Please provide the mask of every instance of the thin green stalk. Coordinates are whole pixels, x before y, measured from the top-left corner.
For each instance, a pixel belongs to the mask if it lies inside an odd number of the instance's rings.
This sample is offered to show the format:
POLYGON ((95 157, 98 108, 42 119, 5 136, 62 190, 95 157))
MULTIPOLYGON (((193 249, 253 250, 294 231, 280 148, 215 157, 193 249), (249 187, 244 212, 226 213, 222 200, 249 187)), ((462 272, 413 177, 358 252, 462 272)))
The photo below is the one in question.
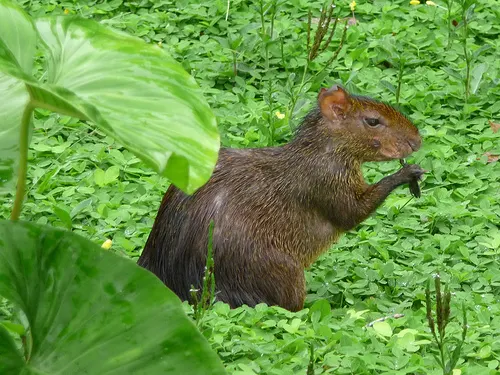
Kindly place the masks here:
POLYGON ((447 10, 448 36, 447 47, 448 49, 451 45, 451 38, 452 30, 451 26, 452 26, 451 14, 453 2, 453 0, 448 0, 447 3, 447 10))
POLYGON ((11 215, 11 220, 15 221, 19 219, 25 194, 26 187, 27 165, 29 136, 29 129, 34 108, 30 102, 24 110, 22 118, 20 136, 20 150, 19 161, 18 176, 15 199, 11 215))
POLYGON ((465 102, 467 105, 470 94, 470 61, 469 54, 468 54, 466 45, 464 42, 464 52, 466 60, 466 69, 465 88, 465 102))
POLYGON ((404 70, 404 62, 400 60, 399 65, 398 82, 396 92, 396 104, 399 104, 400 98, 400 93, 401 89, 402 81, 404 70))
POLYGON ((308 21, 307 26, 308 24, 307 31, 307 39, 306 48, 308 56, 309 56, 310 50, 310 37, 312 18, 312 14, 310 9, 309 8, 308 15, 308 21))
MULTIPOLYGON (((263 0, 260 0, 260 7, 261 29, 261 39, 264 44, 264 48, 266 65, 266 71, 269 71, 270 64, 269 63, 269 44, 266 40, 266 35, 265 20, 264 16, 266 12, 267 11, 263 8, 265 7, 263 0)), ((271 34, 270 39, 273 38, 271 34)))
POLYGON ((273 80, 268 80, 268 104, 269 112, 268 117, 269 135, 270 137, 268 146, 273 146, 275 141, 275 129, 273 113, 274 108, 273 107, 272 89, 273 90, 272 84, 273 80))
POLYGON ((213 245, 213 240, 214 222, 215 221, 211 220, 209 226, 208 241, 207 250, 207 257, 206 262, 204 280, 203 278, 202 300, 203 314, 209 307, 212 302, 213 294, 214 274, 213 245))
POLYGON ((265 33, 265 29, 264 12, 264 5, 263 0, 260 0, 260 9, 261 27, 261 32, 262 38, 264 37, 265 33))
POLYGON ((310 62, 308 58, 307 60, 303 71, 301 82, 297 91, 296 90, 296 94, 292 97, 291 104, 290 108, 288 112, 288 120, 291 130, 293 130, 290 126, 292 122, 291 122, 295 106, 298 99, 306 82, 305 79, 309 66, 310 62))
POLYGON ((312 13, 310 8, 308 12, 307 31, 307 44, 306 42, 307 56, 306 63, 302 75, 301 82, 298 89, 291 99, 291 105, 288 111, 288 121, 289 127, 293 132, 292 123, 292 118, 296 103, 305 83, 305 78, 311 61, 312 48, 310 44, 311 35, 312 17, 312 13))
POLYGON ((203 318, 211 306, 214 301, 215 293, 215 277, 214 264, 213 243, 214 221, 211 219, 209 226, 208 234, 207 255, 203 279, 202 282, 201 290, 191 286, 191 298, 193 305, 194 320, 196 321, 196 325, 201 329, 203 318))
POLYGON ((288 73, 288 69, 286 63, 285 64, 284 49, 284 42, 283 37, 280 37, 280 43, 281 61, 282 65, 287 73, 288 73))
POLYGON ((443 371, 443 375, 447 375, 445 358, 444 349, 444 345, 443 340, 440 336, 440 342, 439 340, 438 344, 441 360, 441 366, 443 371))
POLYGON ((232 53, 233 61, 233 73, 234 77, 236 77, 238 72, 237 69, 237 56, 235 51, 233 49, 232 53))
POLYGON ((310 356, 308 365, 306 375, 314 375, 315 371, 314 370, 314 346, 311 342, 309 345, 310 352, 310 356))
POLYGON ((272 8, 270 24, 270 39, 272 40, 274 32, 274 25, 276 13, 277 5, 276 1, 272 3, 272 8))
POLYGON ((467 104, 469 96, 470 92, 470 58, 469 53, 467 48, 468 26, 467 13, 465 5, 463 5, 463 26, 464 30, 463 45, 465 59, 466 65, 465 90, 465 101, 467 104))
POLYGON ((225 20, 227 21, 229 16, 230 6, 230 0, 228 0, 227 3, 226 15, 225 20))

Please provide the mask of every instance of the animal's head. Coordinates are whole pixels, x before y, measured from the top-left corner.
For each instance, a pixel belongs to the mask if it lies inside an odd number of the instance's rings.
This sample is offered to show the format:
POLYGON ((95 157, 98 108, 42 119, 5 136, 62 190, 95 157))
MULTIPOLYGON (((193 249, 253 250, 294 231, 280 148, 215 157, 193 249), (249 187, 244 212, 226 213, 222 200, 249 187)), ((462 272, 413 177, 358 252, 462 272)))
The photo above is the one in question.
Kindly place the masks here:
POLYGON ((404 158, 421 147, 421 138, 417 129, 410 120, 390 105, 368 98, 351 95, 343 88, 336 85, 329 89, 322 88, 318 96, 318 104, 327 133, 332 136, 333 141, 340 138, 346 147, 358 158, 363 161, 379 161, 404 158))

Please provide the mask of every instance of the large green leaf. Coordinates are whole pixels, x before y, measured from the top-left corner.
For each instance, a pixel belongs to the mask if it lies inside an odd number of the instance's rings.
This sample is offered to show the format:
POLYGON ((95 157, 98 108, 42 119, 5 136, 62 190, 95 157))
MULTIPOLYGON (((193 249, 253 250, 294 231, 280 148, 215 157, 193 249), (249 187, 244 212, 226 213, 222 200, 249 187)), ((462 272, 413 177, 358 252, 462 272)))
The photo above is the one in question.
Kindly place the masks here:
POLYGON ((21 354, 16 352, 11 340, 1 339, 6 337, 5 330, 0 329, 0 353, 6 357, 0 359, 0 373, 5 374, 173 374, 223 374, 224 370, 218 359, 194 325, 185 315, 178 298, 159 281, 155 276, 128 260, 106 251, 80 236, 64 231, 27 223, 0 221, 0 293, 23 310, 29 323, 33 342, 29 363, 20 363, 21 354), (3 372, 5 366, 10 366, 10 372, 3 372))
POLYGON ((25 77, 31 73, 36 44, 36 33, 34 25, 27 15, 20 11, 18 7, 4 0, 0 0, 0 112, 2 119, 0 123, 0 194, 12 189, 12 183, 16 173, 19 154, 19 136, 21 119, 24 109, 28 103, 29 97, 23 81, 14 77, 25 77), (9 75, 1 73, 7 71, 9 75))
MULTIPOLYGON (((175 184, 189 192, 193 192, 208 179, 216 162, 219 140, 214 117, 193 78, 176 62, 159 47, 145 44, 142 40, 109 29, 90 20, 68 17, 42 18, 36 25, 44 44, 48 63, 48 83, 72 92, 85 103, 94 107, 97 113, 84 111, 88 118, 97 123, 100 128, 117 139, 132 151, 166 174, 175 184)), ((67 93, 55 89, 58 95, 64 98, 67 93)))
POLYGON ((16 78, 0 73, 0 112, 2 119, 0 122, 0 195, 7 191, 11 191, 18 165, 20 134, 20 124, 24 109, 29 101, 29 96, 25 88, 24 83, 16 78))
POLYGON ((24 361, 21 355, 17 349, 15 345, 14 341, 2 324, 0 324, 0 374, 15 374, 19 373, 24 366, 24 361))
POLYGON ((0 66, 2 70, 6 69, 10 64, 10 67, 19 69, 20 73, 16 73, 16 69, 11 69, 14 74, 23 74, 31 75, 31 73, 36 46, 36 32, 32 21, 18 6, 9 1, 4 0, 0 0, 0 66))
MULTIPOLYGON (((215 118, 194 79, 174 60, 156 45, 148 45, 142 40, 105 27, 94 21, 65 16, 39 19, 36 24, 47 64, 47 70, 44 82, 36 83, 25 73, 31 67, 22 62, 32 56, 34 51, 26 52, 22 50, 20 38, 15 32, 0 33, 0 72, 23 80, 30 95, 32 105, 92 121, 102 130, 112 136, 186 192, 191 193, 208 180, 217 159, 219 140, 215 118)), ((0 31, 22 29, 26 22, 33 27, 24 13, 5 0, 0 0, 0 19, 4 20, 4 15, 20 13, 6 26, 0 27, 0 31)), ((12 92, 1 82, 0 101, 5 102, 22 94, 18 91, 12 92)), ((11 116, 6 123, 0 125, 0 132, 12 129, 19 116, 11 116)), ((10 150, 18 148, 7 139, 0 150, 10 150)))

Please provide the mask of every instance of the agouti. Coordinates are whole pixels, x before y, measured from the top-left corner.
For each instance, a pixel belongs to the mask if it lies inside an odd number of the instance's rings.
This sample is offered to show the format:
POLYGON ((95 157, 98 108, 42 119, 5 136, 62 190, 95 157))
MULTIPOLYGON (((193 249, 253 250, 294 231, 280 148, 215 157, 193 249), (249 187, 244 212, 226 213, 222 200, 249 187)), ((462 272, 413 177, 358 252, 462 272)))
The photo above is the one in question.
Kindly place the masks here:
POLYGON ((214 220, 213 244, 214 268, 217 300, 226 302, 233 308, 244 304, 252 306, 262 302, 294 311, 302 309, 306 293, 305 288, 304 269, 313 263, 343 233, 355 227, 369 216, 396 187, 418 180, 424 172, 418 165, 405 165, 397 172, 372 185, 366 184, 361 171, 361 163, 404 158, 420 148, 421 140, 417 128, 405 117, 393 107, 369 98, 351 95, 339 85, 329 89, 322 89, 318 97, 318 105, 306 116, 292 141, 283 146, 257 149, 222 149, 212 178, 193 195, 188 196, 172 185, 165 194, 151 233, 138 263, 155 274, 183 300, 189 300, 191 287, 201 288, 206 260, 209 223, 214 220))

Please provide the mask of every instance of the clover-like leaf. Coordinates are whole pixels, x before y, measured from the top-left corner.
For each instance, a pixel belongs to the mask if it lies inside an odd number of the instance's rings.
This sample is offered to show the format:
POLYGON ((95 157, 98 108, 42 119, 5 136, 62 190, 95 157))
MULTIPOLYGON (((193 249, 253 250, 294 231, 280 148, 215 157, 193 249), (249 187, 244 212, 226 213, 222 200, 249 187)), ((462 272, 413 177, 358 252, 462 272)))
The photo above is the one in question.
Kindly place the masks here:
POLYGON ((387 337, 393 336, 392 335, 392 329, 388 322, 384 321, 378 321, 373 324, 373 328, 375 331, 377 333, 382 336, 387 337))

